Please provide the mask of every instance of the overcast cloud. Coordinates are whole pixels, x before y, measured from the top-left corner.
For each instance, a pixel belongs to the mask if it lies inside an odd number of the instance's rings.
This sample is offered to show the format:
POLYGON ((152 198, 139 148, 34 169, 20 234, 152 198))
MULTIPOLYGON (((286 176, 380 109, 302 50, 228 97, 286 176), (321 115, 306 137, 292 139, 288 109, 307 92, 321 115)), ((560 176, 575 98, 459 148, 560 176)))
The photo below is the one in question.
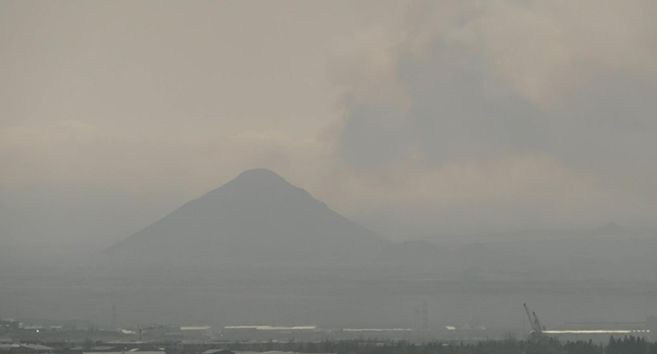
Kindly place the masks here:
POLYGON ((54 2, 5 1, 0 4, 0 205, 4 211, 3 238, 86 242, 98 246, 123 237, 183 202, 220 185, 248 167, 270 167, 341 212, 393 237, 538 228, 589 227, 610 221, 637 227, 653 227, 657 200, 657 27, 651 17, 657 10, 655 1, 609 1, 418 1, 310 2, 302 1, 164 2, 160 1, 54 2))

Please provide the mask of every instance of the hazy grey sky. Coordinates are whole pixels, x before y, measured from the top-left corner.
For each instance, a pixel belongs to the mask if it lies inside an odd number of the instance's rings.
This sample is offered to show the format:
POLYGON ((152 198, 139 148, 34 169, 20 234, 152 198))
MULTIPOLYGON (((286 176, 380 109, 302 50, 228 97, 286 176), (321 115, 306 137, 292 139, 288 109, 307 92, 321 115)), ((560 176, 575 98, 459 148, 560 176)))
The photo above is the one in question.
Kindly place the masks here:
POLYGON ((179 204, 220 185, 247 168, 268 166, 341 212, 403 238, 421 234, 528 228, 590 226, 613 220, 625 225, 656 226, 657 186, 657 26, 653 20, 657 5, 655 1, 373 1, 4 1, 0 2, 0 206, 3 212, 3 237, 87 241, 91 243, 124 237, 179 204))

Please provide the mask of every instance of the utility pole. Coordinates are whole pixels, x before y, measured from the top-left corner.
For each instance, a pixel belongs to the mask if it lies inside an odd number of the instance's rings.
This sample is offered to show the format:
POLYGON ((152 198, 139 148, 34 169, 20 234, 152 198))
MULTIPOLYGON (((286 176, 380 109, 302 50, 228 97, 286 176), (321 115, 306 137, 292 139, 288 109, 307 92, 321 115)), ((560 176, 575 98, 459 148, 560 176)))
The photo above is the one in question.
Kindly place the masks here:
POLYGON ((429 315, 428 304, 426 300, 424 300, 422 306, 422 327, 423 331, 427 332, 429 329, 429 315))
POLYGON ((423 301, 420 307, 415 310, 418 317, 419 323, 419 330, 426 333, 429 329, 429 315, 428 304, 426 300, 423 300, 423 301))
POLYGON ((115 330, 116 329, 118 328, 117 322, 117 318, 116 305, 114 304, 112 304, 111 313, 111 329, 115 330))

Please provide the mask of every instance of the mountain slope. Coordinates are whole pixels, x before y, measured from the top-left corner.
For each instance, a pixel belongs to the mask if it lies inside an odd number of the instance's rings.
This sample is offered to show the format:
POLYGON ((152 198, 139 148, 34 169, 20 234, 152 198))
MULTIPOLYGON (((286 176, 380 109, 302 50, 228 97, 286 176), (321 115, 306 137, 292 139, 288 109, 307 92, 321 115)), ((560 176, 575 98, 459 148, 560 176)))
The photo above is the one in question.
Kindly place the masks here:
POLYGON ((373 256, 386 243, 371 232, 335 212, 303 190, 290 184, 274 172, 262 168, 243 172, 237 178, 197 199, 190 201, 165 217, 109 249, 106 254, 112 261, 127 264, 209 265, 222 264, 331 264, 357 263, 373 256))

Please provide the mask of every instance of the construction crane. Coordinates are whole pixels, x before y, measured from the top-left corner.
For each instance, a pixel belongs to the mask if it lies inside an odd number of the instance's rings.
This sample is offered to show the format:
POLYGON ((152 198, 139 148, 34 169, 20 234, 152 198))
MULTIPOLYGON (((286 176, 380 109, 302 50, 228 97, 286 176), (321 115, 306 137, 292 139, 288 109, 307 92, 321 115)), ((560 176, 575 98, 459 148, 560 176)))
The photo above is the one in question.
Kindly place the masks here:
POLYGON ((526 303, 523 304, 523 305, 530 324, 532 330, 531 334, 535 336, 542 336, 545 329, 545 328, 541 323, 538 317, 535 312, 529 310, 529 309, 526 303))

